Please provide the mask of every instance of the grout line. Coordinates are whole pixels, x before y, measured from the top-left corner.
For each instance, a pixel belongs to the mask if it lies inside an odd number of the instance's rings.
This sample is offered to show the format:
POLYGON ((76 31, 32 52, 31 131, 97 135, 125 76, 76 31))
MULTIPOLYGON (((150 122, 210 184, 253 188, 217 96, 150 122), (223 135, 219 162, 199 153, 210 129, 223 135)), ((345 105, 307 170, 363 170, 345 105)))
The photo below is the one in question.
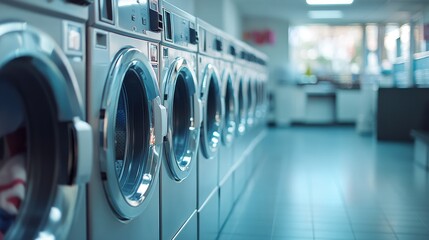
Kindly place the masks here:
POLYGON ((338 181, 335 181, 342 200, 344 210, 345 210, 348 221, 354 238, 355 240, 357 239, 353 225, 350 215, 350 214, 346 205, 345 197, 340 185, 338 181))
MULTIPOLYGON (((274 216, 272 222, 270 239, 272 240, 273 238, 275 226, 276 223, 278 218, 278 210, 280 203, 280 197, 281 187, 282 185, 278 183, 282 181, 277 181, 278 185, 275 192, 276 196, 275 204, 274 209, 274 216)), ((278 168, 282 170, 285 163, 285 161, 281 161, 280 167, 278 168)), ((279 178, 278 180, 280 180, 279 178)), ((279 176, 280 178, 280 175, 279 176)))
MULTIPOLYGON (((266 136, 268 134, 266 129, 263 129, 258 135, 255 139, 248 147, 244 152, 244 153, 240 159, 231 166, 231 168, 224 178, 224 182, 228 179, 226 178, 232 177, 233 174, 245 160, 250 153, 266 136)), ((218 235, 216 239, 219 239, 226 225, 228 225, 230 219, 236 209, 236 207, 239 203, 243 201, 243 195, 245 195, 245 193, 250 187, 250 186, 254 184, 255 178, 250 178, 252 179, 246 179, 247 185, 246 183, 244 187, 239 194, 240 195, 236 201, 235 200, 230 211, 228 214, 224 223, 219 230, 218 235)), ((261 161, 252 169, 253 176, 254 175, 258 174, 259 171, 257 167, 258 165, 263 164, 261 163, 265 161, 261 161)), ((243 235, 235 233, 235 230, 236 226, 234 226, 234 233, 230 233, 230 234, 235 235, 243 235)), ((266 161, 267 159, 264 160, 266 161)), ((236 222, 235 225, 237 224, 236 222)))
POLYGON ((313 239, 315 240, 316 238, 315 227, 314 216, 313 199, 313 188, 311 183, 312 179, 311 178, 309 179, 307 175, 307 186, 309 198, 310 211, 311 215, 311 221, 312 227, 313 239), (311 182, 308 182, 309 181, 311 182))
POLYGON ((423 219, 420 213, 419 212, 418 217, 419 221, 425 226, 428 231, 429 231, 429 226, 423 219))
POLYGON ((197 210, 194 210, 192 214, 186 219, 185 223, 182 224, 173 237, 172 240, 174 240, 178 238, 182 230, 183 230, 193 217, 197 217, 197 210))
POLYGON ((382 207, 381 210, 382 214, 388 225, 394 235, 396 239, 400 239, 399 238, 396 232, 390 222, 386 214, 384 209, 382 207))

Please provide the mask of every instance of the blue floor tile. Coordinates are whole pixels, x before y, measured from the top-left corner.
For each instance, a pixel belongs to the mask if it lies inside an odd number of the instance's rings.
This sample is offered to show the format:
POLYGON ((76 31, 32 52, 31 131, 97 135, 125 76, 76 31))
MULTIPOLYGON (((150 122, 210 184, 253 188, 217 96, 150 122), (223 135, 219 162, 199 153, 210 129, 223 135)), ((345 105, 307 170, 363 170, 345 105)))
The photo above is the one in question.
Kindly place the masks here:
POLYGON ((269 129, 268 134, 261 147, 266 150, 240 199, 237 203, 220 235, 220 239, 268 239, 272 240, 289 239, 366 239, 370 240, 399 239, 429 239, 429 173, 413 164, 413 147, 412 143, 378 142, 372 136, 359 136, 352 127, 292 127, 279 129, 269 129))

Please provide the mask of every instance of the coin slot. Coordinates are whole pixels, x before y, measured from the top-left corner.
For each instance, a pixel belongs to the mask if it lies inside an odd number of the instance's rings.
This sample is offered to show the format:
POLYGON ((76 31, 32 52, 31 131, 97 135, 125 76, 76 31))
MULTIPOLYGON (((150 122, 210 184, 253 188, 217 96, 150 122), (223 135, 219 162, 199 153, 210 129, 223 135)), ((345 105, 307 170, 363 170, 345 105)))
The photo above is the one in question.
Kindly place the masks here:
POLYGON ((165 19, 165 40, 170 41, 172 41, 172 33, 171 20, 171 16, 170 12, 166 11, 164 11, 165 19))

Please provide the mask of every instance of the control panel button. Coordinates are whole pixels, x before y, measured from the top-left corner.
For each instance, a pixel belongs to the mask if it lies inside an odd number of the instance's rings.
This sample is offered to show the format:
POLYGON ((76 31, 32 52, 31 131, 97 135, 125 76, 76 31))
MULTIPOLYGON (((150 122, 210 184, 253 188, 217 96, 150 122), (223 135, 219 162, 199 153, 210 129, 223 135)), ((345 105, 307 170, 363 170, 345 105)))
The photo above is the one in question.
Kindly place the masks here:
POLYGON ((218 51, 222 51, 223 50, 222 41, 218 39, 216 39, 215 44, 215 49, 218 51))
POLYGON ((199 40, 198 36, 198 32, 193 28, 190 28, 190 37, 189 42, 192 44, 197 44, 199 40))
POLYGON ((156 11, 152 9, 149 9, 150 25, 150 30, 154 32, 159 32, 163 29, 162 16, 161 14, 160 14, 156 11))
POLYGON ((67 2, 79 5, 86 6, 87 6, 93 3, 93 0, 66 0, 66 2, 67 2))
POLYGON ((230 45, 229 48, 229 54, 233 56, 236 56, 236 50, 234 46, 230 45))

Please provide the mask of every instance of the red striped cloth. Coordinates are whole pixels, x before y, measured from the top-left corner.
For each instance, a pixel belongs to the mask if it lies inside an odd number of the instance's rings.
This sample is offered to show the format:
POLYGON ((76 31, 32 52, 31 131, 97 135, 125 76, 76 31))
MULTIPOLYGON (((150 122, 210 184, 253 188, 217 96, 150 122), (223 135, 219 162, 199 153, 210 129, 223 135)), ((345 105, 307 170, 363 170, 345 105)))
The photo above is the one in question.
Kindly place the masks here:
POLYGON ((10 214, 17 214, 21 204, 25 196, 25 191, 27 176, 25 167, 26 155, 26 131, 23 127, 6 136, 5 140, 7 151, 6 159, 3 159, 1 163, 0 174, 0 208, 1 208, 10 214))

